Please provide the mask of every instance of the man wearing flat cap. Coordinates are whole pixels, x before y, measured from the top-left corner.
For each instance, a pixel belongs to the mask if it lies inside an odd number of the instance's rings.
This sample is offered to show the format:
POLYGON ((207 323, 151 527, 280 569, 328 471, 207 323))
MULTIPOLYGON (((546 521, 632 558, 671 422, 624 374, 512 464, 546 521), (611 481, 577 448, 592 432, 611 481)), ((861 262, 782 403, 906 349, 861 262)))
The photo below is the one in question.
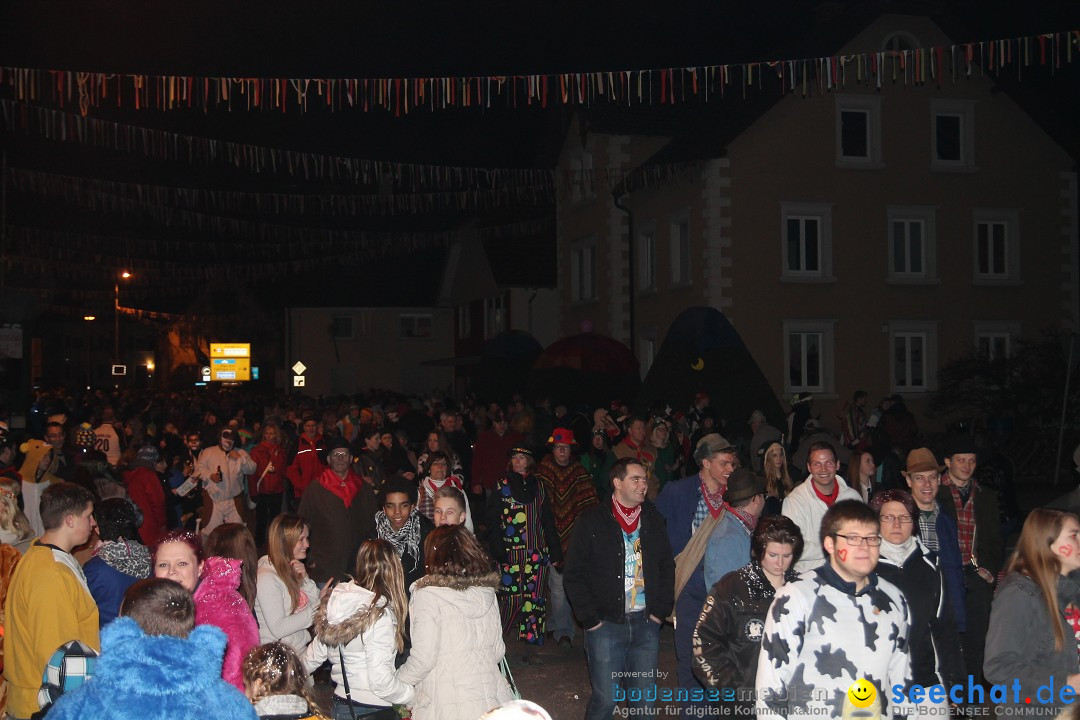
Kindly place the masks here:
POLYGON ((704 577, 704 557, 709 538, 718 525, 725 510, 725 495, 731 475, 737 468, 737 451, 722 435, 711 433, 702 437, 696 444, 693 456, 701 468, 699 473, 665 484, 655 503, 666 521, 669 540, 676 559, 675 612, 675 644, 679 686, 693 690, 702 688, 692 669, 692 638, 694 629, 707 595, 704 577))
POLYGON ((994 490, 980 486, 974 477, 977 461, 975 444, 970 436, 959 436, 948 442, 945 452, 945 464, 947 471, 936 496, 943 510, 956 524, 965 588, 965 611, 967 626, 961 641, 968 670, 977 680, 981 678, 985 638, 988 629, 990 608, 994 592, 994 583, 1004 561, 1004 551, 1000 528, 999 499, 994 490))
POLYGON ((706 591, 710 590, 723 576, 744 566, 750 559, 751 536, 765 505, 765 480, 748 468, 740 468, 730 476, 725 496, 726 512, 709 539, 704 562, 704 578, 706 591))

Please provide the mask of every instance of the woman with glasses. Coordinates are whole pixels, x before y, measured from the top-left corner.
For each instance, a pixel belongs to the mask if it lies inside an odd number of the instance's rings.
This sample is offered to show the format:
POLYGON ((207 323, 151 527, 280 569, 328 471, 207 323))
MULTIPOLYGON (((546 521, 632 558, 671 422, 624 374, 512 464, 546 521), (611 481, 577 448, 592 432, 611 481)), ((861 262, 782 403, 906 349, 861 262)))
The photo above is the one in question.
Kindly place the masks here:
POLYGON ((900 588, 908 602, 910 611, 909 647, 913 682, 926 687, 963 683, 965 679, 964 662, 959 650, 959 641, 946 588, 945 578, 936 554, 926 549, 914 532, 918 509, 910 494, 900 490, 888 490, 875 493, 869 506, 878 513, 882 537, 876 574, 900 588))

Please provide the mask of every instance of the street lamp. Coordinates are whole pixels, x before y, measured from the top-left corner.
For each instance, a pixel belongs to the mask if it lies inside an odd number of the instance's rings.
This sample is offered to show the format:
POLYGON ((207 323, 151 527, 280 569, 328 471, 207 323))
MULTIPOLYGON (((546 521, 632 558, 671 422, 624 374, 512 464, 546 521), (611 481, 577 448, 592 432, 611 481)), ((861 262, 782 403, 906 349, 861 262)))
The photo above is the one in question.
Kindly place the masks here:
POLYGON ((85 336, 85 341, 86 349, 85 353, 86 359, 86 372, 87 390, 91 385, 91 335, 89 323, 95 321, 96 317, 92 315, 84 315, 83 320, 87 322, 85 336))
POLYGON ((119 279, 129 279, 134 276, 129 272, 125 270, 118 275, 114 282, 114 298, 115 320, 115 330, 114 337, 115 343, 114 352, 115 362, 120 363, 120 349, 119 326, 120 311, 119 296, 119 279))

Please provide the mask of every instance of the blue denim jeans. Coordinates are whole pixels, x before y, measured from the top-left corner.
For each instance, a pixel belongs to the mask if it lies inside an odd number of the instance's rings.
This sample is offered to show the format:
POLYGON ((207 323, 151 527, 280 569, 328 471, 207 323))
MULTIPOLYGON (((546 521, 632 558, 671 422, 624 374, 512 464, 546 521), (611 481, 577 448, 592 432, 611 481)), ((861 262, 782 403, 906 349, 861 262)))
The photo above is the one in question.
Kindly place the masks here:
POLYGON ((634 689, 642 691, 655 684, 658 659, 660 624, 650 620, 645 612, 630 615, 625 623, 603 622, 597 629, 585 631, 585 647, 592 692, 586 711, 586 720, 611 720, 618 700, 625 700, 632 715, 643 716, 653 703, 646 701, 631 702, 627 695, 627 690, 634 689))
POLYGON ((563 579, 561 573, 553 570, 548 574, 548 614, 546 620, 547 630, 557 642, 562 636, 573 640, 576 631, 576 627, 563 585, 563 579))
POLYGON ((333 720, 352 720, 353 714, 358 719, 362 717, 372 720, 381 720, 385 718, 394 718, 398 717, 392 706, 384 707, 353 703, 351 713, 348 700, 340 698, 336 694, 333 698, 333 720))

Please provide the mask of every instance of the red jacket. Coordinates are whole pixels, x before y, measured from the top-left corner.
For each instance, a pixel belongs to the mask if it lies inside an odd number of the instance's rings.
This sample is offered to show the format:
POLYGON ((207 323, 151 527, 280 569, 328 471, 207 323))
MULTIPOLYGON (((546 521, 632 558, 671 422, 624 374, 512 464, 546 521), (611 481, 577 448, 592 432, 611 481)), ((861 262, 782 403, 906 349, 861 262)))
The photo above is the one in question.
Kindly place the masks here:
POLYGON ((124 479, 130 499, 135 503, 144 516, 139 531, 141 541, 147 548, 154 548, 166 532, 166 515, 164 491, 161 483, 154 469, 144 467, 136 467, 125 472, 124 479))
POLYGON ((249 479, 249 493, 253 498, 260 494, 270 494, 283 493, 285 489, 286 465, 285 449, 279 444, 272 445, 266 442, 261 442, 252 449, 250 453, 251 458, 256 464, 256 472, 249 479), (275 468, 271 471, 265 471, 270 463, 275 468))
POLYGON ((509 459, 508 453, 511 448, 521 444, 524 440, 524 436, 520 433, 509 430, 500 437, 494 430, 488 429, 480 433, 474 446, 473 455, 472 477, 468 486, 479 484, 483 486, 485 490, 493 489, 506 472, 509 459))
POLYGON ((323 438, 320 434, 312 441, 302 434, 298 439, 298 451, 291 464, 285 473, 293 487, 294 497, 300 498, 310 483, 316 479, 326 467, 320 459, 318 452, 322 448, 323 438))

